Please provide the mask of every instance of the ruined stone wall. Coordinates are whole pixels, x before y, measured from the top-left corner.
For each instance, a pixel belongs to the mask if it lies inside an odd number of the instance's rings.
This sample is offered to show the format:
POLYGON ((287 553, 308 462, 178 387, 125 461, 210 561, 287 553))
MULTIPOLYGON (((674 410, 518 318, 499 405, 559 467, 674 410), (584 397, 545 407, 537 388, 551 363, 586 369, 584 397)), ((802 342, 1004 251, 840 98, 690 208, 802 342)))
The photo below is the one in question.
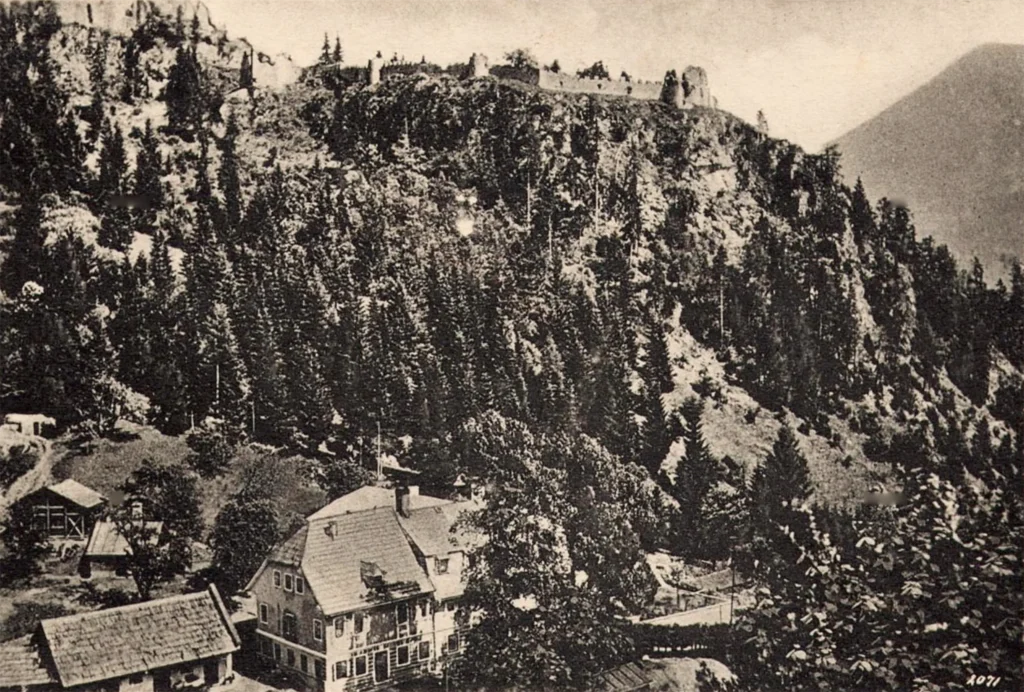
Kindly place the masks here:
POLYGON ((538 74, 538 86, 546 90, 573 93, 600 94, 635 98, 641 100, 656 100, 660 98, 662 86, 660 82, 647 82, 639 81, 629 82, 622 80, 580 78, 572 75, 541 70, 538 74))

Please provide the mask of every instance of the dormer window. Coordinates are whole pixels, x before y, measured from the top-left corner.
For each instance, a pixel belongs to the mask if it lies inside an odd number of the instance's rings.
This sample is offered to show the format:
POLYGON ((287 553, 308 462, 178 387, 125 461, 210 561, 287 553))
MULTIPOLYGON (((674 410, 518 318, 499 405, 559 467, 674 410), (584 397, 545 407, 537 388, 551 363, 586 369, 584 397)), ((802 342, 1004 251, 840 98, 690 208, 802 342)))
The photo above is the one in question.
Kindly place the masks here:
POLYGON ((444 574, 448 573, 449 567, 449 558, 435 558, 435 572, 438 574, 444 574))

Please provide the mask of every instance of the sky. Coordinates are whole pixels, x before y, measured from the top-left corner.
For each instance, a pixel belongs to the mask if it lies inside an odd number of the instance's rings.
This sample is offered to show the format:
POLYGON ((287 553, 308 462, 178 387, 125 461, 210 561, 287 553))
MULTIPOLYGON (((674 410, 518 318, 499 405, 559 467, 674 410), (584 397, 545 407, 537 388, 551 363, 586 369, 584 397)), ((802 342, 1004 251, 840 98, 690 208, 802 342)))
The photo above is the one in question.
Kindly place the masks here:
POLYGON ((205 0, 213 21, 234 36, 245 37, 265 53, 286 53, 302 65, 316 61, 325 33, 340 37, 347 63, 362 64, 375 52, 443 64, 466 61, 473 52, 484 53, 495 63, 509 50, 526 47, 545 65, 556 58, 564 69, 576 70, 602 59, 614 76, 625 70, 635 78, 661 80, 668 68, 680 71, 690 64, 703 66, 720 107, 752 122, 762 109, 773 136, 789 139, 812 152, 886 108, 972 48, 988 42, 1024 43, 1024 0, 205 0))

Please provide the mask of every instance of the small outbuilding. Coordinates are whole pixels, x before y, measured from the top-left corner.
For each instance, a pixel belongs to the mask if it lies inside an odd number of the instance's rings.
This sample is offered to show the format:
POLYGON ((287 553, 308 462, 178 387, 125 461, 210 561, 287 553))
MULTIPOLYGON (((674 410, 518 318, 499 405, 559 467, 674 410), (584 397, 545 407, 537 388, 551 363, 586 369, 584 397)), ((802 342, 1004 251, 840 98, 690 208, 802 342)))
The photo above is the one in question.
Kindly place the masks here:
POLYGON ((7 428, 26 435, 43 436, 56 426, 56 419, 40 414, 9 413, 4 415, 3 427, 7 428))
MULTIPOLYGON (((127 574, 127 558, 132 553, 128 542, 118 529, 114 521, 98 521, 94 526, 80 564, 79 571, 83 576, 92 574, 95 569, 122 574, 127 574)), ((144 528, 148 530, 152 544, 158 542, 164 523, 157 521, 147 521, 144 528)))
POLYGON ((36 525, 45 530, 51 539, 71 539, 86 540, 107 504, 107 499, 100 493, 72 479, 68 479, 38 490, 19 501, 28 504, 32 507, 36 525))

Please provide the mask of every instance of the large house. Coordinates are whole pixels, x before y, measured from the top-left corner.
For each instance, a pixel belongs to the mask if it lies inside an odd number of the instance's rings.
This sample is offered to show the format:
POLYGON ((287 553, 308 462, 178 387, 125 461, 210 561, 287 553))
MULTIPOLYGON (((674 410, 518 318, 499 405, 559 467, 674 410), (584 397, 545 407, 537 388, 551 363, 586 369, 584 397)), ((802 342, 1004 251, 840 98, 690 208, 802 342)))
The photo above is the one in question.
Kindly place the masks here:
POLYGON ((320 692, 372 689, 415 678, 440 674, 450 658, 460 652, 462 631, 469 621, 457 604, 463 593, 467 554, 479 541, 478 535, 456 528, 456 518, 473 505, 421 495, 416 488, 399 484, 394 490, 370 485, 345 495, 308 517, 300 529, 272 551, 245 589, 256 599, 258 652, 264 660, 289 671, 306 689, 320 692))
POLYGON ((0 690, 11 689, 27 692, 55 692, 66 689, 82 692, 168 692, 173 689, 214 686, 233 677, 232 656, 240 647, 239 636, 215 587, 205 591, 86 613, 43 620, 33 634, 0 643, 0 690))

